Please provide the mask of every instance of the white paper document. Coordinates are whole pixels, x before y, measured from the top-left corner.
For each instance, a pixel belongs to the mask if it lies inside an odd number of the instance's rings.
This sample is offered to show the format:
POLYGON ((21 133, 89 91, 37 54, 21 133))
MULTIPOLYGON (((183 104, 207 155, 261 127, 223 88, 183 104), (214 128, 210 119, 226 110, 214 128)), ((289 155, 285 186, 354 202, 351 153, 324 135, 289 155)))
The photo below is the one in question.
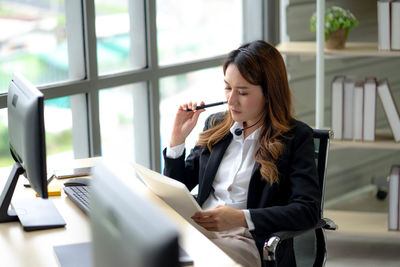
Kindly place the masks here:
POLYGON ((208 231, 199 225, 191 219, 191 215, 192 217, 196 211, 202 210, 195 199, 190 193, 186 186, 182 183, 178 181, 151 170, 145 167, 138 164, 133 163, 133 166, 140 179, 145 183, 150 190, 163 200, 197 229, 205 235, 210 238, 215 238, 216 236, 214 232, 208 231))

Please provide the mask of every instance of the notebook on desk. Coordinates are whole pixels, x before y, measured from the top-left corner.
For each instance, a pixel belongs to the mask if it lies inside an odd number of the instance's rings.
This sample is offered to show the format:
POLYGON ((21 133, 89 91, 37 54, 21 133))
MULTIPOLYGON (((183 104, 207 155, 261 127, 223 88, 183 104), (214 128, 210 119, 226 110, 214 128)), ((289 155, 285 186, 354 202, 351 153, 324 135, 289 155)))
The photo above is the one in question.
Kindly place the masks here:
POLYGON ((163 200, 197 229, 201 232, 206 236, 210 238, 216 237, 215 233, 207 230, 202 227, 195 222, 191 218, 195 212, 202 209, 184 184, 180 182, 163 175, 133 162, 133 166, 140 179, 146 184, 149 189, 163 200))

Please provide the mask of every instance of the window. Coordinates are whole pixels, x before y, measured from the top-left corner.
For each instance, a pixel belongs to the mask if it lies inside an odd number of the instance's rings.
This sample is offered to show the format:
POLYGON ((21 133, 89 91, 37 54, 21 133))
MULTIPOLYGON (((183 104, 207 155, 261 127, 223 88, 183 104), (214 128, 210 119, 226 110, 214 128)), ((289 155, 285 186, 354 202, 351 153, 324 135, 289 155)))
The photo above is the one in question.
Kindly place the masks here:
POLYGON ((8 124, 7 113, 7 109, 1 109, 0 112, 0 168, 13 165, 14 161, 10 153, 9 143, 8 134, 8 124))
POLYGON ((173 64, 186 61, 191 61, 223 54, 242 43, 243 39, 243 13, 241 0, 206 0, 198 1, 176 0, 157 0, 157 29, 158 51, 159 64, 164 65, 173 64))
MULTIPOLYGON (((67 159, 94 156, 119 156, 128 160, 134 160, 156 170, 161 167, 160 151, 169 138, 170 130, 177 106, 191 99, 208 103, 224 100, 221 64, 225 55, 243 42, 262 38, 262 22, 263 1, 223 0, 186 1, 182 0, 87 0, 83 1, 49 0, 36 1, 21 0, 17 1, 1 1, 0 6, 0 27, 2 31, 0 38, 0 136, 3 140, 5 158, 9 157, 8 150, 6 93, 13 72, 19 72, 41 89, 45 96, 45 120, 48 160, 63 157, 67 159)), ((197 137, 195 133, 188 142, 188 146, 194 144, 197 137)), ((213 113, 226 107, 214 107, 206 112, 213 113)), ((202 114, 201 121, 208 115, 202 114)), ((203 120, 198 127, 202 128, 203 120)))
POLYGON ((74 159, 73 148, 72 120, 71 103, 69 96, 51 99, 45 101, 44 115, 45 119, 46 145, 47 164, 49 167, 57 165, 57 162, 65 162, 74 159))
MULTIPOLYGON (((57 165, 56 162, 72 160, 74 158, 73 151, 72 126, 72 119, 70 97, 62 97, 44 101, 45 102, 44 112, 45 122, 47 166, 49 167, 57 165)), ((8 134, 8 124, 7 109, 0 109, 0 167, 5 167, 13 165, 14 161, 10 153, 8 134)))
POLYGON ((122 160, 134 161, 150 168, 149 126, 148 105, 148 95, 146 83, 137 83, 137 84, 121 86, 116 88, 101 90, 99 96, 100 121, 102 156, 109 157, 119 158, 122 160))
POLYGON ((118 1, 96 0, 96 25, 97 47, 97 57, 99 73, 102 74, 132 69, 138 69, 146 67, 146 57, 144 17, 144 1, 134 1, 122 0, 118 1))
MULTIPOLYGON (((69 46, 68 37, 73 37, 66 27, 67 22, 66 9, 67 7, 75 8, 72 4, 67 5, 61 0, 55 1, 41 1, 40 3, 36 1, 2 1, 0 5, 0 26, 1 30, 0 43, 0 93, 6 92, 13 72, 19 72, 36 85, 45 84, 67 80, 71 78, 77 78, 82 79, 85 73, 81 72, 73 77, 69 74, 71 63, 69 57, 69 50, 74 48, 69 46)), ((82 32, 77 30, 75 38, 79 37, 78 41, 82 39, 82 32)), ((83 43, 80 41, 80 52, 83 48, 83 43)), ((67 18, 73 21, 73 15, 67 18)))
MULTIPOLYGON (((172 129, 176 111, 181 104, 191 101, 210 103, 216 102, 225 101, 224 87, 225 88, 223 71, 221 66, 218 67, 206 69, 188 73, 162 78, 160 82, 160 129, 162 129, 161 134, 161 149, 167 147, 172 129)), ((188 137, 185 143, 186 150, 189 152, 190 150, 195 144, 198 138, 197 133, 201 132, 204 126, 204 122, 208 116, 216 112, 227 110, 227 105, 223 105, 209 108, 203 113, 202 113, 196 126, 188 137)))

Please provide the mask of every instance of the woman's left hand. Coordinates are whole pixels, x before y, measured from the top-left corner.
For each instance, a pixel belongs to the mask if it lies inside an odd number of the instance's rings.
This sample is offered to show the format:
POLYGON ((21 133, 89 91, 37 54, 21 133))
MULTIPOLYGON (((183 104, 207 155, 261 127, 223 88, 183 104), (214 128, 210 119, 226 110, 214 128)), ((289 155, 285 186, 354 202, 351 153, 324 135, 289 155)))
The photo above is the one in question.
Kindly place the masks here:
POLYGON ((206 229, 210 231, 223 231, 238 227, 248 227, 245 218, 243 211, 227 206, 222 206, 218 205, 215 209, 202 211, 197 211, 191 218, 198 224, 206 229))

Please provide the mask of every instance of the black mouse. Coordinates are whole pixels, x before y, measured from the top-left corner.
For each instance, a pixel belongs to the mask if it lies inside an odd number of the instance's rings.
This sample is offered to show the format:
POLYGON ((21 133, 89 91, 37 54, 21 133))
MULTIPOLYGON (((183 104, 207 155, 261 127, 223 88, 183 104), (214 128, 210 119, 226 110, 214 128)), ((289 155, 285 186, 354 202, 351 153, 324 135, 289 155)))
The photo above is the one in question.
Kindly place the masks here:
POLYGON ((83 186, 90 185, 91 179, 89 178, 74 178, 72 179, 67 180, 69 181, 64 182, 64 186, 68 187, 69 186, 83 186))

